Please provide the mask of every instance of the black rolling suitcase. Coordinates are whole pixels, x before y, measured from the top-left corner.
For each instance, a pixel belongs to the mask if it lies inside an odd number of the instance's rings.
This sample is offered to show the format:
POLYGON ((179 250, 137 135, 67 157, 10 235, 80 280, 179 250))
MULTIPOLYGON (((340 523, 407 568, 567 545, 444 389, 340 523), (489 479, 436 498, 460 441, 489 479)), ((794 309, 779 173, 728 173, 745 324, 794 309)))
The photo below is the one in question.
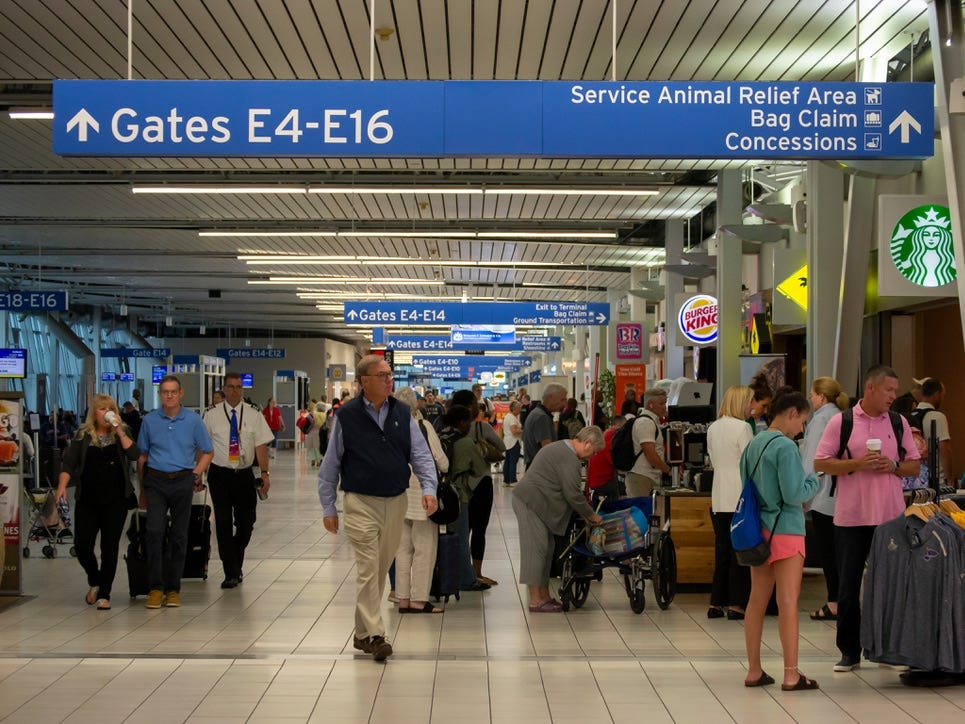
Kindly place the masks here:
POLYGON ((430 588, 430 595, 437 601, 444 597, 447 603, 450 596, 454 596, 459 601, 459 580, 461 572, 459 553, 459 539, 457 534, 453 532, 439 533, 437 555, 430 588))
POLYGON ((212 508, 207 503, 207 489, 205 489, 204 501, 200 504, 193 504, 189 520, 187 546, 182 578, 191 579, 207 579, 209 562, 211 551, 211 518, 212 508))
POLYGON ((132 514, 130 525, 127 532, 127 537, 129 541, 127 552, 124 557, 127 571, 130 596, 133 599, 141 595, 145 595, 149 592, 148 567, 144 542, 146 531, 146 511, 135 510, 132 514))

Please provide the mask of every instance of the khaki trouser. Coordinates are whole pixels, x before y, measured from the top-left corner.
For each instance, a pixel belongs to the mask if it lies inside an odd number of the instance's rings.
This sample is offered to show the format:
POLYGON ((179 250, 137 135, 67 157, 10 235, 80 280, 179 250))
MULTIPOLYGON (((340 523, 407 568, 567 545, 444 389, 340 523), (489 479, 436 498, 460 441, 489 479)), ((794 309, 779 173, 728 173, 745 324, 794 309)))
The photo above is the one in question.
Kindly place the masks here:
POLYGON ((646 497, 650 496, 654 488, 659 488, 661 484, 659 480, 655 480, 645 475, 629 472, 625 476, 627 495, 629 497, 646 497))
POLYGON ((401 540, 396 557, 396 593, 399 598, 425 602, 429 601, 429 594, 438 545, 438 525, 429 520, 407 520, 403 521, 401 540))
POLYGON ((346 492, 344 496, 344 530, 354 549, 357 566, 357 599, 355 619, 355 634, 359 639, 374 636, 385 636, 385 627, 380 613, 387 573, 398 549, 407 505, 406 493, 389 498, 346 492))

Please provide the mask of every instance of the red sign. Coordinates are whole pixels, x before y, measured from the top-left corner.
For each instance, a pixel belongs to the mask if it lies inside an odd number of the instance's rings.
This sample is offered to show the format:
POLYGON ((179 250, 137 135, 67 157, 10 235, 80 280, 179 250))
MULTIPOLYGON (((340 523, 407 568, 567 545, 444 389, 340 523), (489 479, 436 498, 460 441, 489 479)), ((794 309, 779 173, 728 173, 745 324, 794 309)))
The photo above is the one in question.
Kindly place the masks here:
POLYGON ((642 358, 643 354, 643 338, 642 325, 638 323, 618 323, 616 329, 616 355, 617 359, 629 359, 638 360, 642 358))

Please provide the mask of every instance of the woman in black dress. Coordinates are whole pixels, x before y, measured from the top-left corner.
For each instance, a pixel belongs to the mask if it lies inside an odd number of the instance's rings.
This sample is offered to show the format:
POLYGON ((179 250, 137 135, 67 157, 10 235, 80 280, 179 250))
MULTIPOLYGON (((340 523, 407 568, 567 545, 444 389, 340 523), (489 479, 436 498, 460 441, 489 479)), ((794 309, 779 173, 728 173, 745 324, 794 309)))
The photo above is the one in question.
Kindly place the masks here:
POLYGON ((85 420, 65 452, 56 495, 57 500, 65 499, 67 486, 72 480, 76 487, 75 500, 75 546, 78 560, 87 574, 89 589, 85 597, 86 603, 100 610, 110 610, 111 590, 116 571, 121 536, 127 512, 134 497, 129 464, 138 459, 141 451, 128 434, 115 401, 110 395, 100 394, 95 396, 85 420), (94 551, 95 541, 100 532, 100 566, 94 551))

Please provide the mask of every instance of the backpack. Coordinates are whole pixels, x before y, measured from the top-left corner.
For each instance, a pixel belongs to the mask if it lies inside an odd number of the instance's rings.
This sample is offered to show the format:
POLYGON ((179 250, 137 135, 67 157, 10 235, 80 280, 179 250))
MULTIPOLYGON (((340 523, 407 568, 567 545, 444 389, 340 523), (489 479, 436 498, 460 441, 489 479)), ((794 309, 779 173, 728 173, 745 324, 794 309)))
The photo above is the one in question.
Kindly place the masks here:
POLYGON ((633 427, 640 415, 628 421, 622 426, 618 428, 611 441, 610 450, 613 464, 616 469, 624 472, 631 470, 642 453, 642 449, 635 452, 632 431, 633 427))
POLYGON ((576 436, 585 426, 581 418, 576 413, 572 417, 567 420, 564 424, 570 439, 574 439, 576 436))
POLYGON ((303 434, 307 435, 312 430, 314 423, 314 414, 310 413, 301 417, 297 420, 296 425, 303 434))
MULTIPOLYGON (((844 459, 845 454, 850 454, 847 447, 854 425, 853 409, 848 409, 841 413, 842 418, 839 444, 838 459, 844 459)), ((903 437, 903 431, 902 416, 898 413, 889 410, 889 416, 897 444, 899 460, 904 460, 905 450, 902 443, 903 437)), ((829 494, 832 498, 835 494, 836 490, 837 476, 833 476, 829 494)))
MULTIPOLYGON (((770 539, 765 543, 761 530, 760 509, 754 477, 763 459, 765 451, 770 444, 781 435, 772 437, 764 446, 752 471, 745 480, 730 526, 731 543, 739 564, 746 566, 762 565, 770 556, 770 539)), ((771 532, 772 540, 780 516, 779 512, 771 532)))

